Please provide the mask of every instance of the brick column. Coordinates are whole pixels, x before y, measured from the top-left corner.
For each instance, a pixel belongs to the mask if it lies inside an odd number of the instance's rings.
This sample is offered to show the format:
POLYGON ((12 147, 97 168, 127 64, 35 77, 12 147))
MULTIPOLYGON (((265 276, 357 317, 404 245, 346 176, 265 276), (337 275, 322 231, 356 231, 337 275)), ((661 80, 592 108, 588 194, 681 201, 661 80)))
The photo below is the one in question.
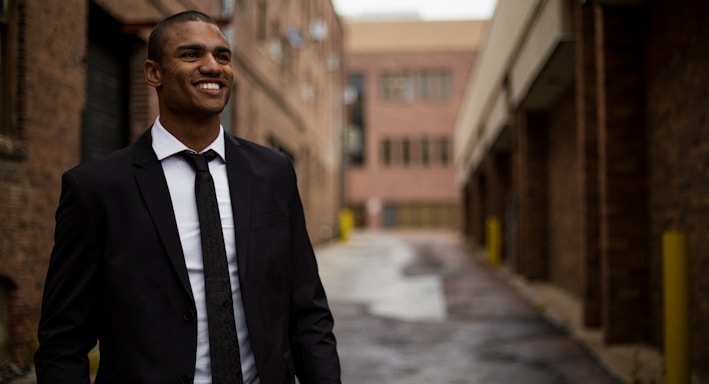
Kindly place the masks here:
POLYGON ((508 153, 498 152, 489 152, 486 158, 485 169, 488 181, 487 186, 487 190, 489 214, 494 215, 502 220, 505 216, 506 201, 509 191, 510 157, 508 153))
POLYGON ((484 176, 477 172, 472 174, 469 182, 470 208, 468 222, 470 226, 470 230, 469 235, 476 243, 480 245, 484 244, 485 238, 485 232, 484 223, 486 215, 485 202, 486 201, 485 194, 485 187, 486 181, 484 176))
POLYGON ((472 199, 473 197, 471 193, 472 191, 472 180, 468 180, 463 186, 461 190, 461 197, 462 201, 461 212, 461 230, 463 235, 466 239, 470 239, 472 236, 472 221, 471 223, 472 215, 472 199))
POLYGON ((508 241, 514 241, 514 239, 508 239, 504 234, 509 223, 507 221, 507 200, 510 188, 510 157, 509 152, 496 152, 492 151, 487 154, 485 165, 485 172, 487 176, 487 199, 488 215, 494 215, 501 221, 503 234, 503 257, 507 254, 507 250, 515 246, 511 244, 508 245, 508 241))
POLYGON ((472 240, 477 243, 481 240, 477 236, 477 218, 480 207, 480 188, 474 175, 471 175, 463 190, 463 199, 464 203, 463 208, 463 231, 464 235, 467 239, 472 240))
POLYGON ((598 171, 598 115, 596 79, 595 24, 594 4, 576 2, 576 30, 577 38, 576 48, 577 136, 577 151, 578 155, 580 191, 582 196, 580 209, 581 221, 581 258, 584 262, 583 312, 582 317, 584 325, 590 327, 601 326, 601 313, 602 303, 600 271, 601 271, 599 244, 598 171))
POLYGON ((547 148, 547 120, 544 114, 517 114, 515 127, 514 172, 516 199, 518 204, 517 220, 516 271, 529 279, 546 279, 548 275, 548 241, 546 152, 547 148))
POLYGON ((644 111, 644 15, 641 8, 623 7, 596 8, 597 35, 597 67, 599 135, 598 139, 599 163, 600 248, 602 261, 603 311, 604 339, 608 342, 634 342, 646 340, 648 335, 649 309, 649 239, 647 203, 646 158, 644 111))

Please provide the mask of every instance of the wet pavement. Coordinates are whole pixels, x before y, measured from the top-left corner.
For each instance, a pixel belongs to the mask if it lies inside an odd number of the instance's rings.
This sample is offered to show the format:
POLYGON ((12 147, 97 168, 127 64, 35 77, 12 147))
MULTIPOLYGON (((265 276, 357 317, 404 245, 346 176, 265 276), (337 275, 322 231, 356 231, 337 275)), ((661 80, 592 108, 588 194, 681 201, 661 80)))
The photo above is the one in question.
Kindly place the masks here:
POLYGON ((549 321, 513 287, 493 271, 479 262, 481 255, 467 251, 457 233, 439 232, 355 232, 349 242, 323 245, 316 249, 321 274, 336 321, 335 328, 345 384, 374 383, 397 384, 450 384, 569 383, 618 384, 617 380, 606 371, 581 344, 574 340, 561 328, 549 321))

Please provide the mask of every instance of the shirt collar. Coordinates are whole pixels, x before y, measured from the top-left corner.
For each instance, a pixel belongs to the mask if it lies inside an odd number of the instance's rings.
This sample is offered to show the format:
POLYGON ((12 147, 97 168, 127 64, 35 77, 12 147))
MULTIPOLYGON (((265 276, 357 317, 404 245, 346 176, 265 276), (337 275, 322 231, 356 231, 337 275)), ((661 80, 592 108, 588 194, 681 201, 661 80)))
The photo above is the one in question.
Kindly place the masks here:
MULTIPOLYGON (((160 119, 158 115, 153 125, 151 132, 153 149, 159 161, 185 150, 194 151, 185 145, 169 132, 160 122, 160 119)), ((210 149, 214 150, 223 161, 225 158, 225 152, 224 131, 223 126, 220 125, 220 133, 214 141, 204 149, 201 153, 205 152, 210 149)))

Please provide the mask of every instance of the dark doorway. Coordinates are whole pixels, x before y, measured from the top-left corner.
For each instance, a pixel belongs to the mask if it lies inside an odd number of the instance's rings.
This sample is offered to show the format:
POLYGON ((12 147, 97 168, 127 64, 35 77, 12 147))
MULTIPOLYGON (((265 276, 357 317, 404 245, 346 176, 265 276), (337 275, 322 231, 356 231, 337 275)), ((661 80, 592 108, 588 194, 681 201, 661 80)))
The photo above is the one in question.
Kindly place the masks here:
POLYGON ((87 86, 86 105, 83 115, 82 138, 82 161, 88 161, 101 157, 128 144, 129 136, 129 65, 132 43, 131 37, 121 33, 120 23, 98 6, 90 1, 89 18, 87 68, 87 86))

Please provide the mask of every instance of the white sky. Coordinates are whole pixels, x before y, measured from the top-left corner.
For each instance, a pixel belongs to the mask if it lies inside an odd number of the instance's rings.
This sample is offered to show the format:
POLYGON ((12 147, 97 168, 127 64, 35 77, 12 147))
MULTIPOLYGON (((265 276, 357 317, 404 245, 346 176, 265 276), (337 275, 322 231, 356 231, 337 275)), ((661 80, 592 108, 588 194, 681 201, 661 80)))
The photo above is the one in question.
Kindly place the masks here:
POLYGON ((415 13, 425 20, 460 19, 487 19, 492 16, 497 0, 332 0, 336 10, 341 16, 357 16, 377 14, 415 13))

